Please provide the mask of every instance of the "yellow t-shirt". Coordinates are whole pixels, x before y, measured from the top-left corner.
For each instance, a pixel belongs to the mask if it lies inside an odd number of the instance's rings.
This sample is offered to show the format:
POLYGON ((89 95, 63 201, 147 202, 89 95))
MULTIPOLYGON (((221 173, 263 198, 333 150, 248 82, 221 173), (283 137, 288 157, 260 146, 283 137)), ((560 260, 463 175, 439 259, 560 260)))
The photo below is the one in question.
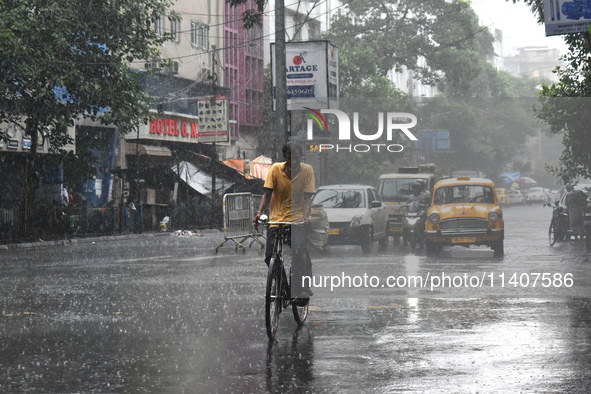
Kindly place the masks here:
POLYGON ((269 220, 272 221, 297 222, 303 220, 303 202, 305 193, 312 194, 315 192, 315 184, 313 168, 310 165, 302 163, 300 170, 292 181, 286 175, 283 170, 286 163, 282 162, 273 164, 267 176, 264 186, 264 188, 273 190, 271 201, 269 220))

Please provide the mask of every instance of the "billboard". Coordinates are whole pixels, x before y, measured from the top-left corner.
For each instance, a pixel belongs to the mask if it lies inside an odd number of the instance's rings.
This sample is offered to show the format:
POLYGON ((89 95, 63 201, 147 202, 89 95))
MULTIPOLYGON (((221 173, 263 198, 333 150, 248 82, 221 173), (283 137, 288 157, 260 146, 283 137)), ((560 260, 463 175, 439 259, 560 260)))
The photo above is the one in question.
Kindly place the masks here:
POLYGON ((591 23, 591 0, 544 0, 545 30, 546 36, 558 35, 582 32, 587 32, 591 23))
MULTIPOLYGON (((304 42, 286 42, 286 76, 287 110, 303 110, 307 108, 319 109, 324 108, 338 108, 338 47, 327 41, 308 41, 304 42)), ((276 70, 272 65, 273 98, 273 108, 276 109, 276 70)), ((275 57, 275 45, 274 42, 271 46, 271 54, 272 64, 276 64, 275 57)))
POLYGON ((139 134, 131 133, 125 135, 125 139, 137 139, 170 141, 188 143, 199 143, 228 142, 229 135, 228 130, 228 121, 227 100, 227 96, 215 96, 217 97, 198 99, 198 117, 182 114, 170 112, 159 112, 152 110, 150 122, 146 125, 142 123, 139 128, 139 134))

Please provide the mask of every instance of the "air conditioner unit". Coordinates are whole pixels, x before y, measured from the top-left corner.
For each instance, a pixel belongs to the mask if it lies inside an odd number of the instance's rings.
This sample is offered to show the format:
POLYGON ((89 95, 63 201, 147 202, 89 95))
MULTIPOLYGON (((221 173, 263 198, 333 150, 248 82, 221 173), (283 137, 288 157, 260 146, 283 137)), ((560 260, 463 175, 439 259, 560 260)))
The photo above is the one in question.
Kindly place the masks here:
POLYGON ((200 80, 208 80, 212 78, 212 72, 211 68, 207 67, 203 67, 201 70, 200 75, 200 80))
POLYGON ((166 71, 171 74, 178 74, 179 70, 179 62, 177 61, 172 61, 169 66, 166 67, 166 71))
POLYGON ((157 60, 151 60, 149 63, 149 68, 152 70, 160 70, 162 68, 160 62, 157 60))

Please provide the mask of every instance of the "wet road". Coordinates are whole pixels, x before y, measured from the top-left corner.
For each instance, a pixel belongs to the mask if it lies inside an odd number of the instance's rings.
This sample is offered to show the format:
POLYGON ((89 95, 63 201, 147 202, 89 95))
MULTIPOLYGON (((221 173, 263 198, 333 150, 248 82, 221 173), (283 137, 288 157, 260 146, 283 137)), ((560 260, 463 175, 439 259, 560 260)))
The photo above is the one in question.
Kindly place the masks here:
POLYGON ((532 391, 537 392, 589 392, 591 388, 591 265, 582 245, 562 244, 547 246, 547 230, 552 210, 537 205, 505 209, 506 233, 505 258, 495 258, 487 248, 449 248, 436 258, 390 244, 387 250, 364 257, 358 247, 331 247, 326 253, 314 255, 314 278, 326 278, 326 286, 315 286, 309 321, 298 330, 290 313, 282 314, 276 343, 267 342, 264 324, 264 295, 265 267, 256 248, 235 255, 233 247, 221 248, 217 256, 213 252, 222 235, 186 238, 160 236, 102 242, 0 250, 0 392, 125 392, 222 393, 296 392, 383 393, 398 391, 460 392, 532 391), (337 279, 351 278, 352 286, 335 286, 337 279), (409 281, 421 279, 424 287, 411 286, 409 281))

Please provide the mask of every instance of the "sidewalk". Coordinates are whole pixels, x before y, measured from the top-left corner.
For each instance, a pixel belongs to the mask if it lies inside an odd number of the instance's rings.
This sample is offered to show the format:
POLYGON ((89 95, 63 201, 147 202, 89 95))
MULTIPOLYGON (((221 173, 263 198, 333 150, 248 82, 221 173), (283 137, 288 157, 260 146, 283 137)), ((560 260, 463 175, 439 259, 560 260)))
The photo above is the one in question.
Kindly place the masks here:
MULTIPOLYGON (((79 238, 75 237, 65 239, 45 241, 41 239, 37 241, 6 244, 0 244, 0 250, 11 250, 39 248, 56 245, 67 245, 90 244, 123 240, 173 236, 177 236, 177 232, 147 232, 140 234, 131 234, 111 235, 79 238)), ((201 235, 195 235, 194 238, 206 238, 217 237, 223 240, 223 231, 216 229, 202 229, 204 230, 199 230, 201 235)))

